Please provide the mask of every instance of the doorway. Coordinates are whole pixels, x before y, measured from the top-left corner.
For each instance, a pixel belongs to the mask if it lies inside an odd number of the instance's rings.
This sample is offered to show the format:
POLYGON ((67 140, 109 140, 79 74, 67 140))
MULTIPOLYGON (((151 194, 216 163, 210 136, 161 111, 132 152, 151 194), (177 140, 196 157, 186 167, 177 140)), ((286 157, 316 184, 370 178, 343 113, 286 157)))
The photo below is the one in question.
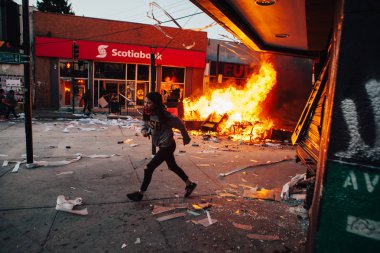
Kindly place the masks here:
POLYGON ((105 81, 105 84, 106 94, 108 94, 108 102, 112 102, 110 101, 113 100, 113 102, 118 102, 122 108, 125 108, 125 104, 126 100, 125 101, 126 93, 126 86, 125 82, 113 81, 105 81))

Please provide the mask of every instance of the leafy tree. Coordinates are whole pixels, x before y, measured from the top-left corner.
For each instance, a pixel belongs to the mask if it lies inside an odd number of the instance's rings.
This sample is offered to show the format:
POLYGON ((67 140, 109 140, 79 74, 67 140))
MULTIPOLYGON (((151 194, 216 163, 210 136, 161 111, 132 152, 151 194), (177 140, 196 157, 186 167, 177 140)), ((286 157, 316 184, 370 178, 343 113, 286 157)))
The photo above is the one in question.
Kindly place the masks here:
POLYGON ((39 0, 37 2, 37 9, 40 11, 57 13, 66 14, 76 15, 75 14, 72 10, 71 3, 69 5, 68 0, 43 0, 39 1, 39 0))

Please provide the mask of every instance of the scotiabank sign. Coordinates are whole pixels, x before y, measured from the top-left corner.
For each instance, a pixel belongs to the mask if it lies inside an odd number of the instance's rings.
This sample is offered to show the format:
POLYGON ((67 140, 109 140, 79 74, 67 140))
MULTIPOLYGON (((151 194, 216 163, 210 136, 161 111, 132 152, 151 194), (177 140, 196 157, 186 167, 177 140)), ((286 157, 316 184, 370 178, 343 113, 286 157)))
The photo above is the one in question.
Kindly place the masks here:
MULTIPOLYGON (((79 60, 88 60, 114 62, 137 63, 150 64, 151 48, 147 46, 139 46, 126 44, 98 42, 92 41, 75 40, 79 47, 79 60)), ((205 52, 164 48, 154 48, 156 64, 161 65, 181 66, 185 67, 204 68, 206 55, 205 52)), ((66 58, 69 59, 72 57, 72 46, 73 40, 43 37, 35 37, 35 52, 36 56, 43 57, 66 58)))

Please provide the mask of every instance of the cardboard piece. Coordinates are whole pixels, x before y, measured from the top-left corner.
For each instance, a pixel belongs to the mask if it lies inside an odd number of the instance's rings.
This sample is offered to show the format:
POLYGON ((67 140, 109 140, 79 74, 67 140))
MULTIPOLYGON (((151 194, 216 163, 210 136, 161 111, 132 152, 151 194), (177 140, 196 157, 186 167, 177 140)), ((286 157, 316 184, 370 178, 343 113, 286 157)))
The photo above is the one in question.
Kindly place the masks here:
POLYGON ((184 213, 176 213, 169 215, 163 216, 156 219, 156 220, 160 222, 169 220, 177 218, 186 216, 186 213, 182 212, 184 213))
POLYGON ((234 227, 245 230, 251 230, 254 228, 250 225, 241 224, 234 222, 232 223, 234 227))

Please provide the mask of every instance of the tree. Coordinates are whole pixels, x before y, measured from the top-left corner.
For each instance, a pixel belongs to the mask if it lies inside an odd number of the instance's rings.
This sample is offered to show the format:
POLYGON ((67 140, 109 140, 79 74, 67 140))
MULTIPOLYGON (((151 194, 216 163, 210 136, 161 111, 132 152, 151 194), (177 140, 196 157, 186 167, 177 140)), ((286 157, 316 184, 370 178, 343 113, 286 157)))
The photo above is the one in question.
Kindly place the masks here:
POLYGON ((50 12, 75 15, 76 14, 72 11, 71 2, 69 5, 68 0, 40 0, 42 1, 37 1, 37 8, 39 11, 50 12))

